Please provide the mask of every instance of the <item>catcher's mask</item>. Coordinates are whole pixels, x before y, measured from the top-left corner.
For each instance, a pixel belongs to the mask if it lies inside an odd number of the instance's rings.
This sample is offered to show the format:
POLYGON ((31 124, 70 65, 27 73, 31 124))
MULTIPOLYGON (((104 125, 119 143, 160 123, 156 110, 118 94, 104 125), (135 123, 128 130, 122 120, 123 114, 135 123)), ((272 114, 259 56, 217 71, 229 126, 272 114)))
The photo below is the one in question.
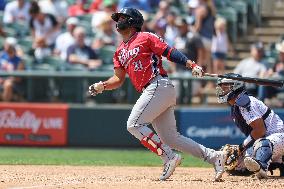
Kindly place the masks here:
MULTIPOLYGON (((242 92, 246 89, 245 88, 244 82, 231 79, 224 78, 220 78, 217 80, 216 93, 218 99, 218 103, 226 103, 232 99, 236 97, 242 92)), ((241 75, 232 73, 227 73, 229 74, 224 74, 225 76, 236 77, 242 77, 241 75)))
POLYGON ((132 27, 136 28, 137 31, 141 31, 142 26, 144 22, 144 19, 142 14, 136 9, 128 7, 124 7, 126 8, 123 8, 119 11, 115 13, 113 13, 111 17, 116 23, 117 21, 116 28, 120 30, 124 30, 130 27, 132 27), (124 18, 126 19, 120 20, 118 19, 122 16, 126 17, 124 18))

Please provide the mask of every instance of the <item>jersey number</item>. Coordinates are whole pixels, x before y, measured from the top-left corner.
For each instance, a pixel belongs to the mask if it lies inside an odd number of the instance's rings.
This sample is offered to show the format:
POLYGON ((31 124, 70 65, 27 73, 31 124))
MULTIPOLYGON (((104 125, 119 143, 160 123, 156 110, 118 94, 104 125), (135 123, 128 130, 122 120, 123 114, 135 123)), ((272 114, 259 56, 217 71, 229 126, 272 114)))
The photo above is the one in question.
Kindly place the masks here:
POLYGON ((140 71, 144 69, 143 68, 142 64, 140 60, 139 60, 135 62, 133 62, 134 68, 135 73, 136 71, 140 71))

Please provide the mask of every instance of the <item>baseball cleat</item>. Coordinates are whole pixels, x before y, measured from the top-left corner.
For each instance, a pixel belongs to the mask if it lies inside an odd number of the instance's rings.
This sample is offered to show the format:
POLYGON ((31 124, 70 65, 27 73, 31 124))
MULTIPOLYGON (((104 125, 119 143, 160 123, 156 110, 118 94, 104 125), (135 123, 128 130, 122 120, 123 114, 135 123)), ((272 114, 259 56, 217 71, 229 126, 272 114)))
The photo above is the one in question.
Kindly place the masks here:
POLYGON ((258 179, 260 179, 267 178, 267 174, 265 170, 262 169, 260 165, 257 161, 258 160, 256 160, 251 157, 247 157, 244 159, 244 163, 246 167, 249 171, 255 172, 258 179))
POLYGON ((171 176, 175 170, 176 167, 181 164, 182 157, 180 156, 182 155, 177 154, 172 158, 174 159, 169 160, 165 165, 164 163, 164 167, 162 175, 160 176, 160 180, 165 180, 171 176))
POLYGON ((222 176, 225 171, 224 165, 225 163, 225 156, 224 152, 220 151, 219 151, 217 155, 216 160, 214 164, 215 174, 214 181, 220 181, 220 180, 222 176))
POLYGON ((268 178, 267 173, 265 170, 261 169, 256 173, 257 178, 260 179, 264 179, 268 178))

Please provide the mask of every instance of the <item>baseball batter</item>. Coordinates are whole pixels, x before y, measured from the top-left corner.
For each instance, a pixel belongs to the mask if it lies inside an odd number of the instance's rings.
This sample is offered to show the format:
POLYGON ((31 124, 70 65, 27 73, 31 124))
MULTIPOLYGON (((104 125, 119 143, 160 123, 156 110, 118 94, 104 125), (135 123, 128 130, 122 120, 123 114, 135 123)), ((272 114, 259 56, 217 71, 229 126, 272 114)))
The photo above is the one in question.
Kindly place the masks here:
POLYGON ((124 8, 112 15, 112 19, 117 22, 116 26, 117 30, 121 35, 123 40, 117 49, 113 57, 114 67, 114 75, 106 81, 101 81, 90 86, 88 91, 94 96, 106 90, 112 90, 122 86, 127 72, 131 81, 137 91, 142 93, 133 108, 127 122, 127 129, 133 135, 146 147, 162 158, 164 165, 164 170, 159 180, 164 180, 170 177, 176 168, 181 162, 182 157, 171 149, 175 149, 205 160, 215 166, 215 180, 218 181, 221 177, 224 171, 224 153, 220 151, 216 151, 205 147, 188 138, 181 135, 177 132, 174 112, 174 108, 176 101, 176 96, 174 87, 162 65, 161 56, 167 57, 170 60, 179 64, 186 66, 192 70, 192 74, 198 77, 203 77, 203 72, 202 68, 191 61, 180 52, 166 44, 163 39, 153 33, 141 32, 141 28, 144 21, 142 14, 138 10, 131 8, 124 8), (152 125, 157 134, 147 126, 152 125))
MULTIPOLYGON (((284 154, 284 126, 283 122, 278 115, 261 101, 252 96, 249 96, 245 90, 244 82, 224 78, 222 79, 218 79, 217 84, 217 95, 219 103, 228 103, 231 107, 231 115, 236 125, 247 137, 240 146, 240 150, 245 152, 244 165, 248 170, 256 173, 256 176, 260 179, 267 178, 267 171, 271 162, 282 163, 282 157, 284 154)), ((241 77, 241 75, 229 73, 224 75, 237 77, 241 77)))

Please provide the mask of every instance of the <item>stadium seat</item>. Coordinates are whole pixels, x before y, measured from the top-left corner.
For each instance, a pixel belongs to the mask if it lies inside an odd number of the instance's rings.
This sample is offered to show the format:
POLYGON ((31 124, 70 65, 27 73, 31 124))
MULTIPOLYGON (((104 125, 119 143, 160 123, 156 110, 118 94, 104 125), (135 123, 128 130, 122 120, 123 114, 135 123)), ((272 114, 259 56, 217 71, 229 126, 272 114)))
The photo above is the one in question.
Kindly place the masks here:
POLYGON ((74 64, 64 63, 64 70, 67 71, 88 71, 88 67, 87 69, 86 66, 79 64, 74 64))
POLYGON ((98 48, 98 52, 100 59, 102 59, 104 65, 108 65, 106 64, 110 65, 111 64, 112 66, 113 62, 113 56, 116 50, 117 49, 113 46, 107 45, 109 46, 105 46, 99 49, 98 48))
POLYGON ((30 29, 28 25, 26 23, 14 22, 15 23, 6 24, 4 25, 5 29, 7 32, 9 36, 16 36, 18 38, 25 38, 25 37, 30 35, 30 29))
POLYGON ((25 69, 28 70, 32 70, 33 68, 33 64, 34 60, 33 57, 30 56, 26 54, 24 54, 22 58, 23 62, 25 66, 25 69))
POLYGON ((217 17, 218 16, 222 17, 226 19, 228 23, 228 32, 230 39, 231 37, 232 42, 236 42, 237 38, 237 12, 234 8, 230 7, 225 7, 227 8, 218 9, 217 13, 217 17))
POLYGON ((0 37, 0 50, 3 50, 5 39, 4 37, 0 37))
POLYGON ((93 38, 95 35, 92 29, 90 22, 89 22, 85 20, 80 20, 80 21, 79 25, 83 27, 84 29, 85 27, 87 37, 89 37, 93 38))
POLYGON ((58 57, 54 56, 47 56, 49 57, 45 57, 41 60, 34 64, 33 69, 38 70, 42 70, 51 71, 60 70, 62 67, 64 63, 64 61, 58 57))
POLYGON ((242 31, 242 34, 246 34, 247 32, 247 16, 248 10, 247 3, 246 3, 242 1, 231 1, 230 6, 236 10, 240 17, 240 20, 237 22, 241 24, 240 25, 239 27, 240 27, 242 31))
POLYGON ((249 10, 252 10, 247 13, 251 13, 252 14, 248 16, 248 17, 251 22, 257 26, 260 26, 261 22, 261 5, 262 1, 258 0, 245 0, 245 1, 248 5, 249 10))
POLYGON ((67 2, 69 6, 75 3, 76 0, 66 0, 66 2, 67 2))
POLYGON ((30 52, 32 49, 32 47, 33 41, 31 37, 26 36, 25 38, 22 38, 18 40, 18 43, 25 54, 30 54, 30 52))
POLYGON ((80 15, 76 17, 81 21, 85 21, 89 23, 91 23, 93 15, 91 14, 83 14, 85 15, 80 15))

